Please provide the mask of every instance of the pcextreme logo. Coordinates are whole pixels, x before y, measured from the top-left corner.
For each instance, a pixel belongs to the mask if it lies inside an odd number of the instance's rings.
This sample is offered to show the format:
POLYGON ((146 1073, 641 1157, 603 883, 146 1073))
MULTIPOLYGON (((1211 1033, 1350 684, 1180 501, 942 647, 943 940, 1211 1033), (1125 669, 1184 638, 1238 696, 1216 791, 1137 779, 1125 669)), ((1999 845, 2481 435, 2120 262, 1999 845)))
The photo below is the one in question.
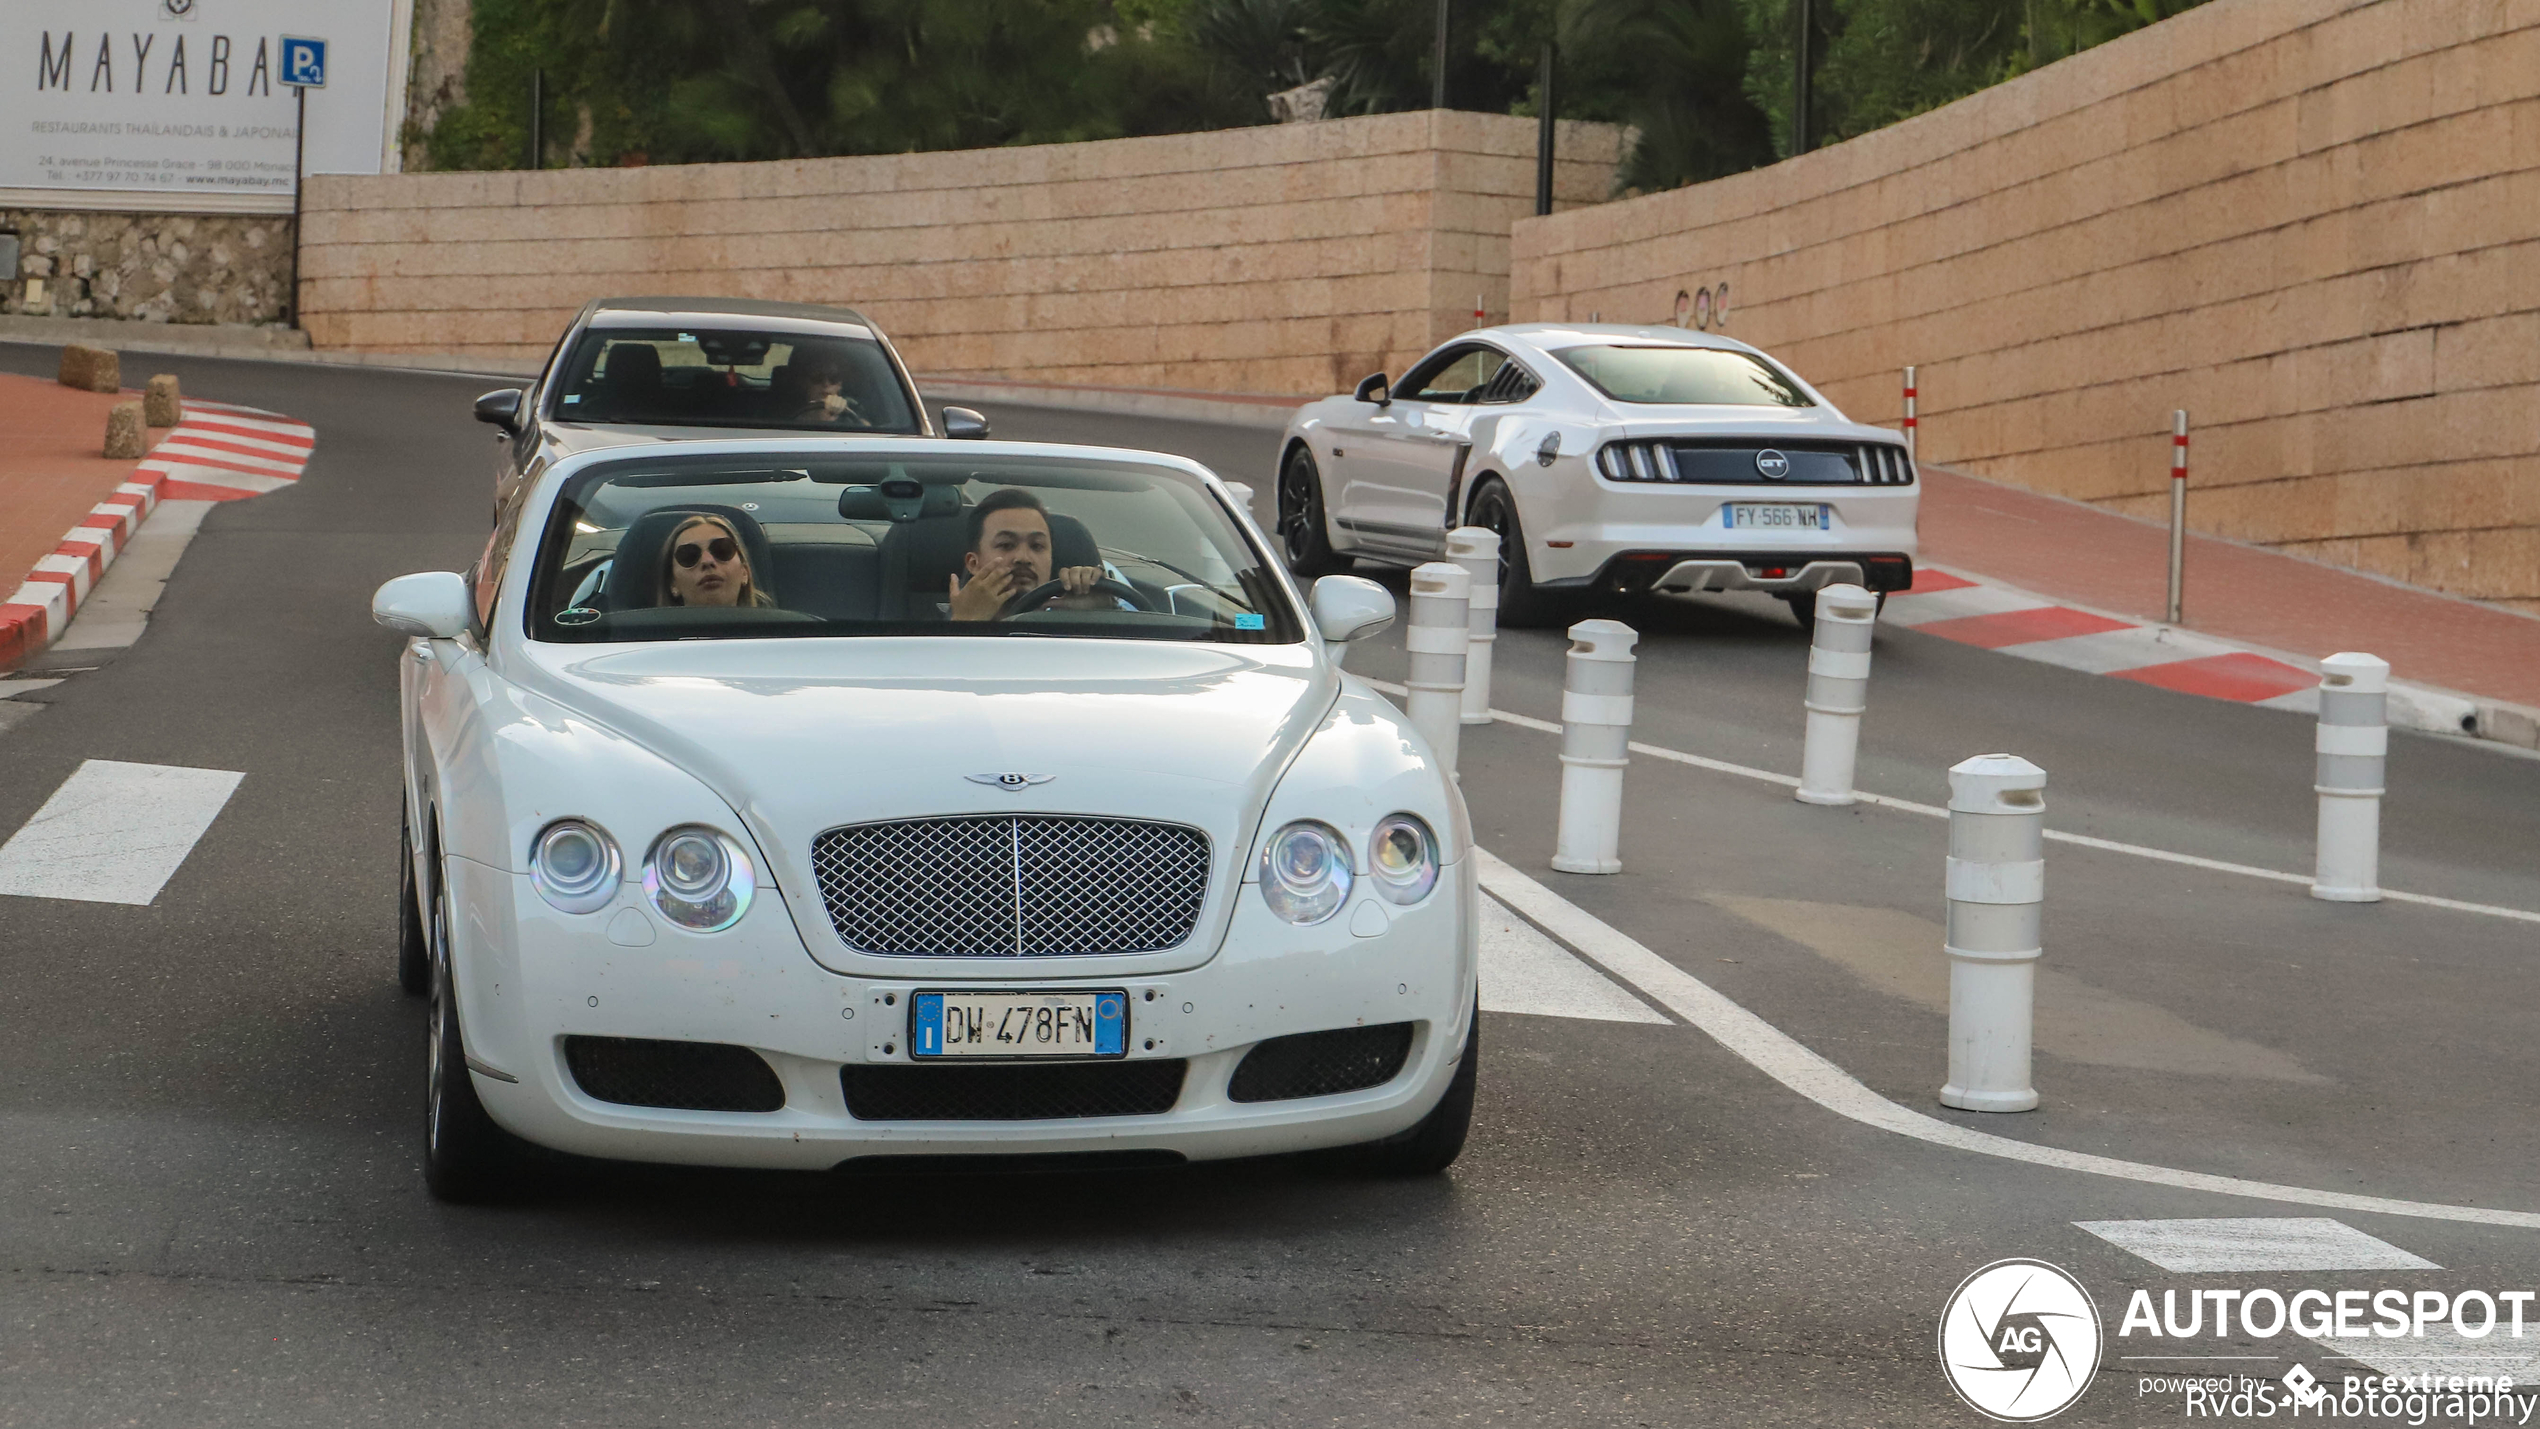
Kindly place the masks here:
POLYGON ((2048 1419, 2076 1402, 2090 1385, 2101 1358, 2101 1324, 2094 1304, 2079 1282, 2057 1266, 2031 1259, 2007 1259, 1983 1267, 1963 1281, 1946 1304, 1939 1333, 1940 1359, 1952 1387, 1971 1408, 2000 1422, 2025 1423, 2048 1419))

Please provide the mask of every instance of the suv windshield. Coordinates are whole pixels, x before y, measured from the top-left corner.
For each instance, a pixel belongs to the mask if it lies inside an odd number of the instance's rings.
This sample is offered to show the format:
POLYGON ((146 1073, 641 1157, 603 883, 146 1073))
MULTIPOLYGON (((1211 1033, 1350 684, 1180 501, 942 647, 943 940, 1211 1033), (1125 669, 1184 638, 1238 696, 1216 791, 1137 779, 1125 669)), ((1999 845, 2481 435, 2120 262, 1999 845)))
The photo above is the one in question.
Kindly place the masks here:
POLYGON ((1018 635, 1290 644, 1304 637, 1282 587, 1216 496, 1189 474, 1130 461, 1014 455, 774 457, 674 456, 606 463, 569 478, 541 540, 524 619, 532 640, 564 642, 903 635, 1018 635))
POLYGON ((1610 398, 1629 403, 1806 407, 1814 404, 1793 382, 1764 362, 1741 352, 1696 347, 1591 345, 1557 350, 1556 357, 1610 398))
POLYGON ((587 329, 566 365, 553 416, 569 422, 764 428, 916 434, 920 428, 907 394, 881 344, 873 338, 726 327, 611 328, 587 329))

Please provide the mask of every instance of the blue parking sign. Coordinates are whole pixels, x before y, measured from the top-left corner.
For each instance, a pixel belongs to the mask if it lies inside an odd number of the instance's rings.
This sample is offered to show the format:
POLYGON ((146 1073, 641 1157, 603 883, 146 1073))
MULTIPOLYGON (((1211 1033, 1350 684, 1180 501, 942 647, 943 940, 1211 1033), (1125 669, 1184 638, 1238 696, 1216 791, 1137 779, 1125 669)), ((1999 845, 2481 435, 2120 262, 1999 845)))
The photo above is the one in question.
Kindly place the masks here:
POLYGON ((284 85, 306 88, 326 86, 327 40, 285 36, 280 39, 280 61, 281 81, 284 85))

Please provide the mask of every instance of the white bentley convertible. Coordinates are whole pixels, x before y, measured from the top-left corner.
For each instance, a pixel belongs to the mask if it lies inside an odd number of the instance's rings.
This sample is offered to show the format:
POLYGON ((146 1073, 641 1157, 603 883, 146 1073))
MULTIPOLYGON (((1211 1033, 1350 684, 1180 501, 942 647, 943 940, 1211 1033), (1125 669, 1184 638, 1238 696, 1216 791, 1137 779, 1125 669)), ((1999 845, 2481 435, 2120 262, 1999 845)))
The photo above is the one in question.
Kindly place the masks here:
POLYGON ((1805 625, 1818 587, 1847 581, 1881 594, 1910 586, 1920 483, 1897 434, 1851 421, 1794 373, 1742 342, 1672 327, 1541 323, 1479 329, 1447 341, 1394 381, 1373 374, 1352 394, 1305 404, 1287 426, 1278 479, 1278 523, 1292 568, 1308 575, 1342 567, 1350 556, 1410 564, 1439 557, 1447 529, 1467 524, 1493 529, 1502 540, 1501 621, 1515 625, 1558 623, 1582 596, 1751 589, 1781 596, 1805 625))
POLYGON ((380 588, 373 614, 401 634, 407 847, 402 978, 430 1001, 427 1179, 443 1197, 494 1195, 513 1178, 521 1142, 594 1157, 776 1168, 1020 1156, 1034 1163, 1141 1164, 1351 1146, 1392 1171, 1443 1169, 1463 1145, 1477 1064, 1475 886, 1465 805, 1416 730, 1326 651, 1392 621, 1393 597, 1371 582, 1336 576, 1302 595, 1215 476, 1178 458, 1090 448, 869 438, 710 441, 570 456, 514 495, 474 572, 407 575, 380 588))

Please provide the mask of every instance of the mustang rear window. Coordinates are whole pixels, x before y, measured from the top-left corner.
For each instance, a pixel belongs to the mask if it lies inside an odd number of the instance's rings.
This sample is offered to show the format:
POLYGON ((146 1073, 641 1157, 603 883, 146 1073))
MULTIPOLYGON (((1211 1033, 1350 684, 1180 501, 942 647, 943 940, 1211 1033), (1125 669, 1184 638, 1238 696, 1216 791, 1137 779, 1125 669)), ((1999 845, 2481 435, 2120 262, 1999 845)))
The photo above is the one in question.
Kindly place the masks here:
POLYGON ((1794 383, 1772 367, 1744 353, 1719 349, 1667 346, 1586 345, 1557 350, 1556 357, 1613 400, 1639 404, 1660 404, 1806 407, 1815 405, 1794 383))
POLYGON ((913 635, 1088 637, 1240 643, 1296 643, 1305 633, 1281 582, 1215 495, 1189 474, 1128 461, 962 455, 804 457, 788 453, 780 466, 729 456, 658 456, 599 464, 568 479, 540 541, 524 617, 531 639, 560 642, 913 635))
POLYGON ((875 340, 731 328, 596 328, 586 331, 567 364, 552 417, 577 423, 712 426, 915 434, 920 428, 907 394, 881 345, 875 340))

